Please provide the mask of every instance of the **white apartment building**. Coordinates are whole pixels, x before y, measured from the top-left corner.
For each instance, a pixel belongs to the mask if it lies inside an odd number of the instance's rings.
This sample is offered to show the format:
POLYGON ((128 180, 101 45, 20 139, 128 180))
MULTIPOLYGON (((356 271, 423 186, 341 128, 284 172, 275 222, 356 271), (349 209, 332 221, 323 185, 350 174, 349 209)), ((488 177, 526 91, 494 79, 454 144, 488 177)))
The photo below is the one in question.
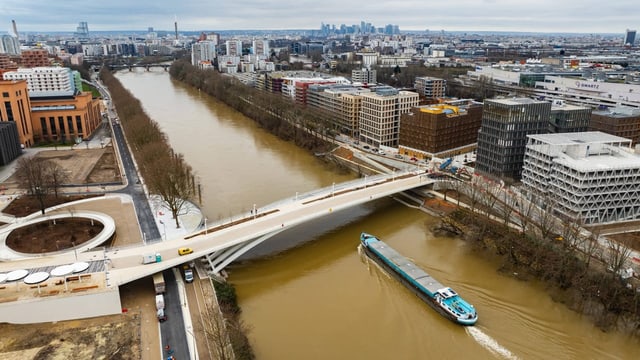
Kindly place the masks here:
POLYGON ((270 52, 269 41, 267 40, 253 40, 252 45, 252 54, 259 55, 263 55, 268 57, 270 56, 270 52))
POLYGON ((222 69, 227 69, 228 71, 231 67, 235 66, 237 68, 241 61, 241 60, 240 56, 238 56, 222 55, 218 57, 218 70, 221 72, 229 72, 222 69))
POLYGON ((389 87, 376 89, 375 93, 361 94, 362 97, 358 122, 360 140, 377 147, 381 146, 398 147, 400 120, 401 115, 410 112, 411 108, 419 105, 419 96, 416 92, 402 91, 389 87))
POLYGON ((60 67, 37 67, 33 68, 20 68, 16 71, 10 71, 3 74, 3 80, 27 80, 29 97, 72 96, 76 93, 76 88, 74 74, 70 68, 60 67))
POLYGON ((201 63, 207 63, 211 64, 214 60, 216 56, 216 47, 214 41, 200 41, 196 43, 192 44, 191 60, 192 66, 200 66, 201 63))
POLYGON ((586 224, 599 224, 618 221, 635 220, 640 218, 640 148, 631 149, 631 140, 600 132, 569 133, 528 135, 522 175, 522 184, 527 193, 552 206, 557 215, 586 224))
POLYGON ((242 56, 242 41, 238 40, 227 40, 225 43, 226 51, 226 55, 229 56, 242 56))

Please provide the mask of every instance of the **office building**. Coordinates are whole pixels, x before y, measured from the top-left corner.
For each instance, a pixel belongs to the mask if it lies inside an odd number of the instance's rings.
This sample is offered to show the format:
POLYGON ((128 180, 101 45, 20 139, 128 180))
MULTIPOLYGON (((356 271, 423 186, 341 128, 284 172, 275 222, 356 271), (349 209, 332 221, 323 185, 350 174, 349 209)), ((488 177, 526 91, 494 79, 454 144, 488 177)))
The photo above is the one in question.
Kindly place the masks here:
POLYGON ((588 130, 592 112, 591 108, 567 104, 560 100, 552 101, 550 115, 548 132, 551 133, 579 132, 584 132, 588 130))
POLYGON ((514 98, 510 99, 488 99, 484 101, 482 120, 478 138, 476 165, 475 170, 481 173, 499 178, 505 178, 519 180, 521 175, 524 155, 528 135, 545 133, 549 125, 551 103, 524 98, 514 98))
POLYGON ((432 77, 416 77, 415 80, 414 87, 419 94, 426 98, 441 98, 445 96, 446 88, 446 80, 438 78, 432 77))
POLYGON ((22 150, 15 122, 5 121, 0 121, 0 166, 4 166, 8 164, 22 154, 22 150))
POLYGON ((31 98, 31 114, 35 142, 47 142, 72 143, 89 138, 102 122, 100 100, 92 98, 91 92, 84 92, 75 96, 56 98, 31 98))
POLYGON ((469 100, 458 100, 450 105, 445 103, 413 107, 410 112, 401 116, 399 138, 399 153, 420 159, 435 157, 444 158, 458 153, 471 151, 475 149, 482 118, 482 104, 469 100))
POLYGON ((0 106, 0 122, 12 122, 16 124, 16 128, 19 144, 25 147, 31 147, 34 143, 34 133, 32 128, 31 107, 28 91, 28 86, 26 80, 15 80, 8 81, 4 80, 0 80, 0 93, 2 97, 2 106, 0 106))
POLYGON ((555 214, 572 222, 587 224, 597 224, 640 219, 640 153, 631 149, 631 140, 600 132, 582 132, 538 135, 529 135, 524 159, 522 177, 523 190, 531 199, 552 209, 555 214))
POLYGON ((419 96, 416 92, 402 91, 389 87, 382 87, 375 90, 375 93, 361 94, 362 99, 361 104, 358 122, 360 140, 375 147, 384 146, 397 148, 398 144, 400 123, 400 115, 410 112, 412 107, 418 106, 419 100, 419 96))
POLYGON ((616 107, 603 110, 594 111, 591 116, 591 120, 589 126, 589 131, 599 131, 631 140, 634 145, 640 143, 640 109, 626 106, 616 106, 616 107))

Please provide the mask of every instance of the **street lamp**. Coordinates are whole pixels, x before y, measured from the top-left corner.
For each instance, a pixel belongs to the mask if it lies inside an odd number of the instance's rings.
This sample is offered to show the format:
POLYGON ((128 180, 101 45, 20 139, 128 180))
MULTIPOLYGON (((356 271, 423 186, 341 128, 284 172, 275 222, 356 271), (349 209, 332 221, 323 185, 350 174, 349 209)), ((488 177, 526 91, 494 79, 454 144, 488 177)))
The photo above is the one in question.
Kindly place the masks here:
POLYGON ((204 220, 205 231, 205 235, 206 235, 208 230, 207 225, 207 217, 205 217, 204 220))
POLYGON ((35 186, 35 190, 36 196, 40 204, 42 214, 45 214, 44 197, 44 193, 40 187, 41 186, 35 186))

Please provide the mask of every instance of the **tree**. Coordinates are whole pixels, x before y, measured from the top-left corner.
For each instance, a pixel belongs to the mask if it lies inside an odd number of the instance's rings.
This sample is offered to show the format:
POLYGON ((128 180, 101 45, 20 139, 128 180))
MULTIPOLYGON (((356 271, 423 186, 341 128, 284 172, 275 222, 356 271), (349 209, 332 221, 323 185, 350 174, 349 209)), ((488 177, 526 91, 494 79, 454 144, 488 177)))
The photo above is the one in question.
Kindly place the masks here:
POLYGON ((185 203, 195 198, 197 191, 193 179, 192 169, 184 160, 182 154, 168 154, 168 156, 161 156, 146 166, 147 172, 146 177, 151 191, 161 196, 163 201, 169 208, 175 221, 176 228, 180 228, 180 224, 178 218, 179 213, 185 203))
POLYGON ((34 157, 22 157, 17 161, 16 174, 19 183, 21 187, 27 189, 28 194, 37 197, 43 215, 45 212, 45 205, 44 201, 48 193, 54 192, 57 198, 59 188, 67 177, 62 167, 50 160, 34 157))
POLYGON ((615 278, 621 275, 623 269, 632 251, 632 249, 629 245, 628 241, 616 241, 606 237, 606 242, 608 250, 608 253, 604 260, 608 270, 610 270, 615 278))
POLYGON ((213 353, 215 359, 224 360, 231 360, 235 358, 233 352, 228 333, 226 320, 220 308, 216 306, 216 302, 211 300, 211 298, 206 298, 203 314, 200 325, 206 338, 207 346, 213 353))

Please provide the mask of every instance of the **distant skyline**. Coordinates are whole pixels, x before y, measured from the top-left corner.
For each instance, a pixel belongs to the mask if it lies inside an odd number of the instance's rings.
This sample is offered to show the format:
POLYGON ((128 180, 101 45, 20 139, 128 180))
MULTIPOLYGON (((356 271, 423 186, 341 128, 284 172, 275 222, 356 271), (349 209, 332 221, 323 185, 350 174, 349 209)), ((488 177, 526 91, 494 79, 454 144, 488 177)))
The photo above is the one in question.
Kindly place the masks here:
POLYGON ((191 0, 175 1, 157 0, 61 1, 39 0, 0 0, 0 33, 7 33, 11 28, 11 20, 17 21, 18 32, 74 32, 80 21, 87 21, 90 31, 145 30, 149 27, 159 30, 173 31, 173 24, 177 18, 179 31, 222 30, 252 29, 257 30, 318 29, 320 24, 351 25, 366 21, 379 28, 389 24, 398 25, 402 31, 410 30, 451 31, 490 31, 588 33, 619 33, 623 36, 626 29, 640 29, 640 8, 635 0, 615 0, 604 3, 598 0, 585 0, 578 2, 543 0, 459 0, 432 2, 408 0, 383 1, 349 0, 298 1, 282 0, 278 1, 256 0, 218 1, 191 0))

